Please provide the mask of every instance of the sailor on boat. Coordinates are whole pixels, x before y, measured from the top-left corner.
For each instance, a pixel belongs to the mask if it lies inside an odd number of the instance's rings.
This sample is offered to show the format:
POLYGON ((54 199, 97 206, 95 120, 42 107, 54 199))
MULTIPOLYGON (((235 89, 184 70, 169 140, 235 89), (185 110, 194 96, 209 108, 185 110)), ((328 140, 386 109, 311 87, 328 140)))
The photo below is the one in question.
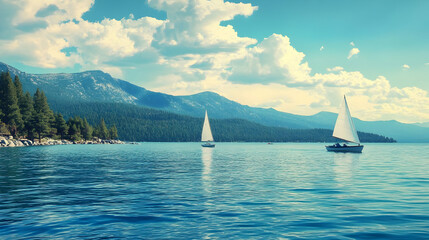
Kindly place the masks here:
POLYGON ((212 148, 216 147, 214 143, 210 143, 214 141, 212 134, 208 117, 207 110, 205 113, 205 117, 202 132, 201 141, 205 143, 201 145, 203 146, 201 147, 207 147, 212 148))
POLYGON ((350 146, 345 144, 341 145, 338 143, 330 146, 326 146, 327 151, 340 152, 350 152, 361 153, 364 145, 360 145, 360 141, 352 119, 348 106, 347 101, 345 95, 343 100, 334 129, 333 136, 334 137, 340 140, 345 141, 351 143, 355 143, 359 145, 354 145, 350 146))

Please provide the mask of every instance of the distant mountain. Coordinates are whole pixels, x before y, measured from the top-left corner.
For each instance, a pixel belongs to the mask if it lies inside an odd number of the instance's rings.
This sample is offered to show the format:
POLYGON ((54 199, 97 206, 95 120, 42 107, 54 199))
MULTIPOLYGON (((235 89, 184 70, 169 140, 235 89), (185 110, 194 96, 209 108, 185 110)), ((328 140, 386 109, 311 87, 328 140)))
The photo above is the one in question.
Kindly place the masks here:
MULTIPOLYGON (((354 117, 354 121, 356 129, 360 131, 369 132, 391 137, 400 142, 429 142, 429 128, 422 127, 411 124, 405 124, 394 120, 386 121, 363 121, 354 117)), ((310 116, 303 118, 308 118, 312 120, 315 126, 317 125, 320 128, 324 128, 333 129, 338 114, 327 112, 320 112, 320 113, 310 116)))
MULTIPOLYGON (((122 80, 112 77, 108 74, 101 71, 89 71, 78 73, 62 74, 31 74, 23 72, 4 63, 0 63, 0 71, 9 71, 13 75, 18 75, 22 82, 24 89, 34 93, 37 88, 44 90, 50 102, 55 103, 98 102, 108 102, 127 103, 195 117, 202 117, 207 108, 210 119, 229 119, 233 118, 246 120, 268 126, 292 128, 299 129, 320 128, 333 129, 336 117, 334 113, 323 112, 309 116, 296 115, 282 112, 272 109, 258 108, 242 105, 212 92, 204 92, 187 96, 175 96, 151 91, 122 80)), ((406 124, 395 121, 363 121, 355 119, 356 126, 359 131, 375 133, 394 138, 399 142, 429 142, 429 129, 411 124, 406 124)))
POLYGON ((420 127, 424 127, 429 128, 429 122, 425 122, 423 123, 415 123, 413 124, 420 127))
MULTIPOLYGON (((130 141, 152 141, 163 142, 200 141, 203 122, 203 118, 199 118, 181 115, 135 105, 122 103, 101 103, 87 102, 85 103, 79 103, 55 104, 51 107, 55 110, 61 111, 65 118, 76 116, 84 116, 91 124, 96 125, 102 117, 108 125, 116 125, 120 139, 130 141)), ((295 129, 265 126, 256 123, 241 119, 211 119, 210 123, 214 138, 216 142, 287 142, 333 142, 332 131, 327 129, 295 129)), ((371 133, 357 132, 362 142, 393 142, 395 140, 371 133)))
POLYGON ((110 75, 101 71, 89 71, 78 73, 62 74, 30 74, 23 72, 4 63, 0 63, 0 71, 9 71, 13 75, 18 75, 23 85, 24 90, 35 92, 37 88, 44 90, 50 102, 107 102, 130 103, 147 107, 195 117, 200 117, 204 115, 204 111, 208 110, 210 118, 217 118, 226 119, 235 118, 244 119, 265 125, 292 128, 314 128, 311 123, 301 117, 302 116, 277 111, 273 109, 256 108, 242 105, 212 92, 204 92, 187 96, 174 96, 162 93, 150 91, 122 80, 111 77, 110 75))
POLYGON ((0 63, 0 71, 9 71, 12 76, 18 75, 23 85, 24 90, 32 92, 35 92, 37 88, 44 90, 48 98, 52 101, 65 102, 69 101, 74 102, 78 101, 91 102, 95 101, 100 102, 107 102, 111 101, 116 102, 134 103, 136 99, 133 95, 127 92, 127 90, 133 91, 137 94, 141 94, 140 91, 146 91, 143 89, 139 89, 133 90, 135 86, 125 81, 113 78, 108 74, 101 71, 89 71, 78 73, 43 74, 28 74, 3 63, 0 63))

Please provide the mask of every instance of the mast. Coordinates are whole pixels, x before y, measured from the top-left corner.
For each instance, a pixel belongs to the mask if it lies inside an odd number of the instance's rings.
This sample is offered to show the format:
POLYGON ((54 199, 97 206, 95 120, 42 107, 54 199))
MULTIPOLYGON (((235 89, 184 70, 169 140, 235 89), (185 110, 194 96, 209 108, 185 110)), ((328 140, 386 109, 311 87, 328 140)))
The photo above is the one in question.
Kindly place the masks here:
POLYGON ((351 116, 348 106, 345 94, 344 96, 344 100, 341 105, 336 122, 334 129, 333 136, 333 137, 344 140, 348 142, 353 142, 359 144, 360 144, 360 141, 351 116))
POLYGON ((209 142, 210 141, 214 141, 212 134, 208 117, 207 110, 205 113, 205 118, 203 127, 202 132, 201 141, 205 141, 209 142))

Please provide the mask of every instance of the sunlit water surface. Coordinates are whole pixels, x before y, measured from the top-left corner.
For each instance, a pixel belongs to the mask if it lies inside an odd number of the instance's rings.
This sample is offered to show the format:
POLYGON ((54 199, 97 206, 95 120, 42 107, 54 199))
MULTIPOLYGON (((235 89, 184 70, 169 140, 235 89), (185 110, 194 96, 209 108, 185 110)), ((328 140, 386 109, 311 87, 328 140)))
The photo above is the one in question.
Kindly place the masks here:
POLYGON ((173 239, 390 239, 429 239, 429 144, 366 144, 362 154, 326 153, 323 144, 218 143, 215 149, 202 149, 199 143, 142 143, 138 145, 79 145, 15 148, 0 148, 0 238, 11 239, 43 238, 58 239, 84 238, 173 239))

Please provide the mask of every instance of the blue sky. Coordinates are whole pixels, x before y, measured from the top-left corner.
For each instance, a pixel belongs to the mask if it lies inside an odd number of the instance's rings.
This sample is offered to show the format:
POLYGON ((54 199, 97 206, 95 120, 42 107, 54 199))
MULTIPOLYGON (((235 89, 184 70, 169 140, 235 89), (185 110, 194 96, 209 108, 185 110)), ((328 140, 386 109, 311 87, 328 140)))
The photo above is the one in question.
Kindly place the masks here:
POLYGON ((0 0, 4 25, 0 29, 0 60, 28 72, 38 73, 59 72, 74 72, 92 69, 100 69, 120 78, 149 89, 177 95, 191 94, 203 91, 213 91, 246 105, 275 108, 281 111, 307 115, 323 111, 336 111, 342 94, 348 94, 353 114, 364 120, 385 120, 394 119, 406 122, 418 122, 429 121, 428 95, 429 87, 429 17, 427 13, 429 2, 424 0, 403 1, 393 0, 364 1, 276 0, 245 0, 241 1, 205 0, 152 0, 148 1, 130 0, 84 0, 79 2, 47 0, 18 5, 9 0, 0 0))
MULTIPOLYGON (((232 2, 245 2, 258 6, 258 10, 252 15, 247 17, 239 16, 222 24, 232 24, 240 36, 252 37, 260 41, 274 33, 287 35, 298 50, 304 52, 307 56, 307 60, 314 71, 322 72, 334 65, 341 65, 351 71, 360 71, 370 78, 375 78, 380 75, 387 77, 395 86, 404 87, 412 85, 429 90, 429 67, 423 64, 429 62, 429 17, 427 13, 429 9, 429 1, 367 0, 359 1, 351 0, 331 1, 309 0, 269 0, 229 1, 232 2), (365 50, 359 54, 358 59, 344 63, 344 57, 350 49, 350 42, 354 42, 360 48, 365 50), (406 63, 410 68, 407 72, 401 67, 406 63), (324 51, 320 51, 320 46, 324 46, 324 51)), ((148 16, 160 19, 167 19, 165 12, 151 8, 146 1, 126 0, 120 2, 112 0, 95 1, 91 10, 84 14, 83 18, 90 21, 100 21, 106 18, 113 18, 119 20, 132 13, 136 18, 148 16)))
POLYGON ((320 1, 316 0, 308 1, 278 1, 249 1, 260 7, 258 11, 248 18, 239 18, 231 23, 241 35, 261 39, 273 32, 288 35, 297 49, 304 52, 313 70, 320 72, 333 65, 342 65, 346 69, 352 71, 360 71, 370 78, 374 78, 380 75, 386 76, 393 84, 402 87, 412 85, 428 89, 429 85, 428 77, 429 69, 424 65, 428 60, 429 56, 429 17, 427 13, 429 9, 429 1, 397 1, 393 0, 363 1, 320 1), (361 51, 357 59, 344 63, 344 54, 350 47, 349 43, 353 41, 361 51), (402 68, 403 63, 411 66, 409 71, 404 72, 402 68), (319 51, 321 45, 325 46, 325 51, 319 51))

